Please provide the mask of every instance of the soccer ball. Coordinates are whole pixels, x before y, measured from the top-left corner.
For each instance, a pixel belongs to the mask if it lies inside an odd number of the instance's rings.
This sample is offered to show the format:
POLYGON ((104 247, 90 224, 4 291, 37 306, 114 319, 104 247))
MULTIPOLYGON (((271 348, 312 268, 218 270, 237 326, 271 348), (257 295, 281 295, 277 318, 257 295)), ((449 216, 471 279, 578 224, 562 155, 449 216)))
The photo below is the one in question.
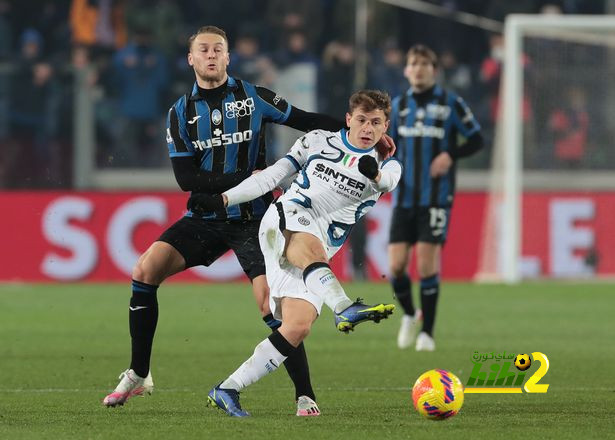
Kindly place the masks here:
POLYGON ((458 377, 450 372, 440 369, 434 369, 424 373, 418 378, 413 387, 412 392, 412 396, 415 408, 421 415, 431 420, 442 420, 453 416, 458 413, 463 404, 464 398, 464 392, 462 384, 458 377))
POLYGON ((530 358, 528 354, 518 354, 515 358, 514 360, 514 364, 519 370, 523 371, 527 370, 530 366, 531 362, 530 358))

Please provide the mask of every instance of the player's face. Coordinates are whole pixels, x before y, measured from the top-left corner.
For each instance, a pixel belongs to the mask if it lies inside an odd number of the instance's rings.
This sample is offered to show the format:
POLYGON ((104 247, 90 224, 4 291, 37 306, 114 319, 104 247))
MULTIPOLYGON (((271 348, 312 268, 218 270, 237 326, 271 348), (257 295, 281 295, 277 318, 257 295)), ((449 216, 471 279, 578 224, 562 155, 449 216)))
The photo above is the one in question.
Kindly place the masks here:
POLYGON ((188 62, 193 68, 197 77, 197 81, 204 83, 198 85, 210 87, 215 87, 222 84, 226 80, 227 74, 226 70, 230 61, 227 44, 223 37, 216 34, 204 33, 198 35, 192 43, 188 57, 188 62))
POLYGON ((388 128, 389 122, 386 118, 384 111, 380 109, 377 109, 369 112, 365 111, 362 107, 354 108, 353 114, 346 113, 346 122, 349 128, 348 135, 349 142, 356 147, 364 149, 368 149, 374 146, 381 138, 388 128))
POLYGON ((415 89, 419 91, 425 90, 431 87, 435 82, 436 69, 428 58, 418 55, 413 55, 408 58, 404 73, 405 77, 409 80, 410 85, 415 89))

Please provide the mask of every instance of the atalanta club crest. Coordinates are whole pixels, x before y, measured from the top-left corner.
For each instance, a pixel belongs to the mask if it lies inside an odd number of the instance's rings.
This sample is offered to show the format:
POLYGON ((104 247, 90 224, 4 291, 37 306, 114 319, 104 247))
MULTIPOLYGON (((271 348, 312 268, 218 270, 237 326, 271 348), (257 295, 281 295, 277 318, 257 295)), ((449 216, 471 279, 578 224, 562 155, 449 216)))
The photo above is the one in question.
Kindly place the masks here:
POLYGON ((211 115, 212 122, 216 125, 218 125, 220 124, 222 120, 222 116, 220 110, 216 109, 214 109, 211 115))

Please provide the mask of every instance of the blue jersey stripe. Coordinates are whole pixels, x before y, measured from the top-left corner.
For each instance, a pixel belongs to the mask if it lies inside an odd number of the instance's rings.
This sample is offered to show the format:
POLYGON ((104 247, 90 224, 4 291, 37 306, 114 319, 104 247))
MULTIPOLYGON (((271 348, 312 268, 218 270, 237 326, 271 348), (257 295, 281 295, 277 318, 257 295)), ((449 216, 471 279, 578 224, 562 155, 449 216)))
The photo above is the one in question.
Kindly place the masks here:
MULTIPOLYGON (((212 135, 210 127, 210 120, 209 107, 205 100, 196 101, 196 114, 202 116, 196 121, 199 140, 200 139, 211 139, 212 135)), ((201 160, 201 169, 208 171, 212 171, 212 158, 213 160, 212 148, 205 148, 203 151, 203 156, 201 160)))
MULTIPOLYGON (((224 173, 229 173, 237 171, 237 154, 240 146, 236 143, 232 143, 227 145, 225 151, 225 156, 224 173)), ((238 122, 237 118, 228 118, 225 111, 223 112, 224 128, 225 133, 233 133, 238 131, 238 122)), ((223 102, 232 102, 232 99, 227 98, 223 102)))

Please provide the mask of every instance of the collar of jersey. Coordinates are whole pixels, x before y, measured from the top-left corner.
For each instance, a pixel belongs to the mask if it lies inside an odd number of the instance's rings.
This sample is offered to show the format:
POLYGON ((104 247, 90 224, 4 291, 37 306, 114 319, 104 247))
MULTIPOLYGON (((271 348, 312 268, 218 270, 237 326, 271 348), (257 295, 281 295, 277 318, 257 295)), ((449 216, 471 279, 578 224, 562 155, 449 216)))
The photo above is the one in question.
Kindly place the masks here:
MULTIPOLYGON (((191 93, 190 100, 194 101, 203 99, 198 93, 198 88, 196 80, 193 85, 192 91, 191 93)), ((227 90, 231 91, 231 92, 237 89, 238 88, 237 81, 237 80, 229 75, 228 77, 227 90)))
MULTIPOLYGON (((442 88, 437 84, 435 84, 432 90, 432 95, 436 96, 440 96, 442 93, 442 88)), ((415 92, 411 86, 408 91, 408 95, 413 96, 411 95, 421 94, 416 92, 415 92)), ((422 92, 420 93, 424 93, 426 92, 422 92)))
POLYGON ((371 152, 374 148, 375 147, 372 147, 368 149, 361 149, 354 146, 348 141, 347 136, 347 130, 345 129, 341 129, 341 138, 344 144, 347 148, 353 152, 360 153, 362 154, 371 152))

